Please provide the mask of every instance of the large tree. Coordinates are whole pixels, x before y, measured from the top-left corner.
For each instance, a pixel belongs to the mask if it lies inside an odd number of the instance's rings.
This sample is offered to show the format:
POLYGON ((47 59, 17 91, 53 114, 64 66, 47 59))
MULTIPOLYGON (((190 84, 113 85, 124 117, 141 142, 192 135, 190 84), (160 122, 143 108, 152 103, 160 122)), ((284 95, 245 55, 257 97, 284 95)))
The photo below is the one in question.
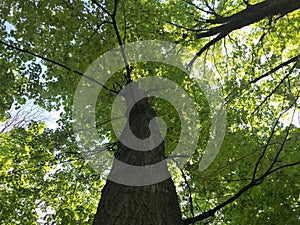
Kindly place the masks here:
MULTIPOLYGON (((91 224, 96 225, 125 224, 298 224, 300 219, 299 128, 299 74, 300 0, 267 0, 263 1, 221 0, 136 1, 126 0, 104 1, 100 0, 22 1, 3 0, 0 4, 1 25, 0 54, 0 106, 1 132, 0 137, 0 204, 1 224, 91 224), (144 87, 136 86, 139 80, 150 77, 171 80, 183 89, 197 111, 197 129, 188 130, 187 137, 197 134, 196 147, 188 158, 173 153, 177 146, 183 145, 180 138, 183 125, 180 115, 189 122, 194 122, 193 117, 186 116, 190 111, 179 112, 171 103, 161 98, 149 97, 144 87), (83 85, 82 80, 101 89, 95 105, 95 127, 98 135, 94 141, 106 149, 107 154, 114 157, 113 172, 107 180, 107 171, 99 171, 111 164, 102 159, 101 163, 95 155, 103 153, 97 149, 83 149, 76 137, 78 127, 74 128, 74 105, 79 92, 77 87, 83 85), (205 151, 210 139, 217 139, 210 130, 214 124, 213 109, 207 96, 206 85, 220 89, 226 110, 226 131, 219 153, 210 166, 200 172, 201 159, 205 159, 205 151), (126 54, 128 43, 147 40, 158 40, 170 43, 172 48, 150 49, 148 55, 166 58, 171 54, 179 56, 184 49, 191 53, 183 56, 185 70, 178 68, 173 64, 145 61, 131 63, 126 54), (131 185, 118 182, 118 162, 145 168, 164 161, 169 156, 170 177, 165 163, 161 165, 159 173, 167 174, 165 179, 143 185, 131 185), (153 117, 162 117, 167 127, 165 140, 148 151, 138 151, 129 147, 119 139, 129 137, 121 132, 121 137, 114 133, 112 122, 125 118, 134 135, 140 139, 147 139, 156 130, 156 139, 160 139, 163 132, 160 126, 160 120, 150 126, 153 117), (16 117, 12 117, 18 108, 24 111, 28 101, 33 101, 37 106, 47 110, 60 112, 57 128, 51 129, 38 118, 20 126, 16 117), (120 54, 122 66, 104 83, 92 77, 94 71, 89 68, 94 61, 112 49, 120 54), (128 109, 123 110, 123 116, 112 117, 113 104, 118 94, 124 96, 128 109), (207 81, 188 74, 189 68, 198 65, 207 81), (131 94, 144 96, 132 106, 131 94), (216 77, 213 86, 208 77, 216 77), (5 130, 5 124, 16 125, 5 130)), ((183 105, 189 105, 175 89, 169 91, 183 105)), ((130 54, 144 55, 138 51, 130 54)))

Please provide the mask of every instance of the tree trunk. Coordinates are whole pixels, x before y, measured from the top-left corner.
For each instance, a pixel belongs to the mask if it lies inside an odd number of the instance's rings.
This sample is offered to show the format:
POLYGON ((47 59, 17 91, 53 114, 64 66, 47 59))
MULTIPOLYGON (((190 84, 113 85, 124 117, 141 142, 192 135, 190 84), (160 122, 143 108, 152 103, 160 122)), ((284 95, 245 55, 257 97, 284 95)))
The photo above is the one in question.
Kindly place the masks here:
MULTIPOLYGON (((108 179, 103 189, 101 198, 93 224, 94 225, 183 225, 181 214, 176 191, 172 179, 170 177, 159 182, 151 182, 154 184, 141 186, 137 185, 136 186, 126 185, 108 179)), ((156 147, 148 151, 139 151, 131 149, 126 146, 119 141, 114 163, 111 174, 114 177, 118 177, 118 169, 116 169, 117 161, 136 166, 147 166, 159 163, 164 165, 159 172, 169 174, 165 161, 165 149, 163 141, 156 147)), ((137 138, 142 139, 148 138, 151 134, 149 127, 149 121, 155 117, 155 111, 149 106, 147 97, 135 103, 130 112, 130 104, 134 99, 125 94, 127 105, 129 109, 127 111, 128 122, 132 132, 137 138)), ((129 90, 135 92, 135 97, 137 93, 143 95, 142 91, 136 88, 129 90)), ((157 132, 155 135, 160 135, 156 123, 155 125, 157 132)))

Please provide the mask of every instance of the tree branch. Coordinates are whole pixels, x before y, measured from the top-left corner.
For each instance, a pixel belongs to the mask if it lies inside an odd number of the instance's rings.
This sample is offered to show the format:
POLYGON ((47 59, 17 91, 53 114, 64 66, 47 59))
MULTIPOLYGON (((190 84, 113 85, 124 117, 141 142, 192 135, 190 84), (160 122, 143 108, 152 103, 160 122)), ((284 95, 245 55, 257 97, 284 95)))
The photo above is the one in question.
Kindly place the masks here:
POLYGON ((260 158, 255 166, 254 173, 253 171, 253 176, 249 184, 245 186, 241 189, 234 195, 230 198, 225 201, 214 208, 209 210, 206 212, 195 217, 190 218, 183 220, 184 224, 191 224, 205 219, 214 216, 215 213, 222 208, 238 199, 241 195, 253 187, 256 186, 260 185, 266 177, 275 172, 285 168, 300 165, 300 161, 283 165, 274 169, 273 170, 275 163, 276 163, 280 153, 282 152, 284 145, 286 141, 292 124, 292 119, 290 125, 286 133, 283 143, 282 142, 280 148, 278 151, 273 161, 270 166, 260 177, 256 178, 255 177, 258 165, 264 155, 266 150, 269 145, 274 133, 275 133, 275 129, 282 115, 286 112, 293 106, 296 101, 297 103, 297 99, 291 103, 289 108, 280 114, 272 130, 272 132, 268 140, 263 152, 260 157, 260 158))
POLYGON ((7 43, 0 40, 0 42, 1 44, 6 46, 11 49, 14 50, 30 55, 41 59, 63 68, 78 75, 82 77, 84 77, 93 82, 99 85, 105 89, 112 92, 117 94, 118 92, 118 91, 111 89, 106 86, 95 79, 84 74, 65 65, 61 63, 57 62, 53 60, 40 55, 32 52, 30 50, 22 49, 18 47, 7 43))
POLYGON ((233 202, 239 198, 243 194, 250 189, 261 184, 264 179, 271 174, 279 170, 289 167, 295 166, 300 164, 300 161, 292 163, 283 165, 265 173, 260 177, 259 178, 252 181, 247 185, 243 187, 243 188, 230 198, 225 201, 214 208, 207 211, 195 217, 190 218, 183 220, 184 224, 186 225, 190 224, 206 219, 210 217, 213 217, 216 212, 224 207, 229 204, 233 202))
POLYGON ((194 29, 182 26, 169 21, 164 21, 167 23, 178 28, 179 28, 183 29, 187 31, 197 32, 200 30, 198 29, 194 29))
POLYGON ((109 11, 105 8, 98 2, 95 0, 91 0, 91 2, 92 2, 97 6, 103 11, 111 17, 112 15, 113 14, 109 13, 109 11))
POLYGON ((300 2, 297 0, 265 0, 265 1, 258 3, 254 5, 250 5, 245 9, 237 13, 227 17, 223 17, 210 20, 208 22, 215 24, 231 24, 231 26, 235 26, 239 28, 259 21, 267 17, 271 17, 275 15, 284 15, 289 13, 300 8, 300 2), (239 24, 234 25, 234 22, 236 22, 239 24))
POLYGON ((290 59, 289 60, 282 63, 269 71, 262 75, 249 82, 249 84, 255 83, 260 80, 275 72, 280 69, 288 65, 293 62, 297 62, 299 58, 299 54, 298 56, 296 56, 290 59))
POLYGON ((263 100, 255 109, 252 113, 253 114, 269 99, 277 90, 284 82, 287 78, 288 80, 288 78, 292 72, 296 67, 297 63, 295 63, 291 69, 290 69, 288 73, 276 86, 272 91, 273 92, 269 93, 267 97, 263 99, 263 100))
POLYGON ((175 162, 177 167, 180 171, 182 175, 182 177, 183 177, 188 190, 189 196, 190 212, 193 217, 194 217, 194 214, 193 201, 191 188, 187 179, 187 175, 186 177, 184 170, 178 165, 177 160, 176 162, 173 158, 174 163, 175 162))
POLYGON ((109 15, 112 21, 113 26, 117 39, 121 52, 125 66, 126 70, 126 74, 124 74, 124 77, 126 81, 126 83, 130 83, 132 81, 130 77, 131 72, 132 70, 128 63, 128 61, 125 52, 124 44, 121 37, 117 24, 116 17, 117 12, 117 8, 119 1, 120 0, 114 0, 114 6, 113 13, 109 13, 102 5, 95 0, 90 0, 102 10, 109 15))
POLYGON ((194 63, 199 56, 204 52, 210 48, 208 47, 210 47, 223 38, 228 34, 225 33, 220 33, 217 37, 213 39, 209 42, 203 47, 199 50, 193 58, 188 64, 187 67, 190 68, 194 63))
POLYGON ((288 138, 288 136, 290 132, 291 126, 292 128, 292 124, 294 117, 296 108, 295 110, 294 108, 293 113, 291 119, 290 124, 287 129, 284 139, 281 144, 279 149, 276 154, 271 164, 267 170, 266 173, 268 173, 273 169, 275 165, 278 161, 278 159, 280 155, 284 148, 284 146, 288 138))
POLYGON ((229 34, 233 31, 249 25, 257 22, 267 17, 271 17, 275 15, 285 15, 300 8, 300 0, 266 0, 254 5, 249 5, 246 9, 239 12, 228 17, 218 17, 214 19, 206 21, 212 24, 223 24, 212 28, 206 32, 196 34, 196 40, 205 37, 210 37, 218 34, 218 36, 212 40, 203 47, 199 51, 189 64, 190 67, 198 57, 206 50, 211 46, 229 34))
POLYGON ((222 17, 216 13, 213 8, 211 8, 207 2, 208 1, 205 1, 206 7, 209 8, 210 11, 206 10, 203 9, 195 4, 195 3, 187 1, 188 0, 183 0, 184 2, 194 7, 198 10, 208 14, 211 14, 217 17, 217 18, 222 17))
POLYGON ((117 8, 118 0, 115 0, 114 12, 113 13, 111 16, 112 21, 115 33, 117 37, 118 42, 121 52, 125 66, 126 70, 126 74, 124 74, 124 77, 126 81, 126 83, 130 83, 132 81, 130 77, 131 72, 132 70, 130 66, 129 65, 125 52, 124 43, 122 41, 117 24, 116 18, 117 8))
POLYGON ((230 198, 217 206, 215 208, 211 209, 204 213, 192 218, 190 218, 183 220, 184 224, 191 224, 196 222, 199 221, 203 220, 210 217, 214 216, 215 213, 222 208, 227 205, 233 202, 237 199, 245 192, 257 184, 253 182, 250 182, 250 183, 241 189, 240 191, 230 198))

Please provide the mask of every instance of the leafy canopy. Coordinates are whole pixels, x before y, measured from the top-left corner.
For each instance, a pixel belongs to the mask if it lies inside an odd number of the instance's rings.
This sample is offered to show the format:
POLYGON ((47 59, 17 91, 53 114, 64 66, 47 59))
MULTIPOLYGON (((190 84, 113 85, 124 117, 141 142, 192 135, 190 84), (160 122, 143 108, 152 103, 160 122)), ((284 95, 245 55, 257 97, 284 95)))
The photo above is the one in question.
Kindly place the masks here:
MULTIPOLYGON (((299 124, 295 127, 299 108, 299 63, 300 15, 299 10, 271 15, 233 29, 226 30, 231 23, 239 25, 239 19, 232 23, 228 18, 233 15, 242 20, 248 16, 243 10, 250 9, 262 1, 221 0, 181 1, 134 1, 130 0, 110 1, 57 0, 49 1, 17 1, 5 0, 0 3, 0 42, 0 118, 3 124, 10 119, 9 109, 14 105, 18 108, 30 99, 37 105, 49 111, 63 109, 56 129, 50 129, 41 121, 33 121, 27 126, 15 127, 0 134, 0 204, 1 224, 91 224, 105 179, 105 173, 97 174, 84 160, 78 149, 72 129, 72 107, 74 94, 78 83, 87 67, 102 54, 121 44, 143 40, 161 40, 176 43, 179 52, 182 46, 200 55, 196 60, 201 60, 208 73, 217 74, 226 103, 227 117, 226 135, 219 154, 211 166, 201 173, 198 169, 200 160, 208 140, 211 114, 207 100, 195 80, 173 67, 156 63, 145 62, 132 65, 131 79, 135 80, 147 76, 159 76, 171 79, 186 90, 195 103, 200 115, 201 129, 197 150, 183 168, 175 168, 172 175, 178 192, 183 218, 189 218, 203 214, 211 209, 219 209, 214 217, 208 217, 209 224, 299 224, 300 211, 299 204, 300 199, 299 166, 300 162, 299 145, 299 124), (117 7, 116 13, 112 16, 116 3, 117 7)), ((99 136, 108 141, 104 146, 113 153, 116 148, 116 138, 112 130, 110 112, 116 93, 103 89, 99 96, 96 116, 99 136)), ((151 99, 151 104, 168 125, 168 133, 166 139, 166 155, 170 154, 177 144, 180 128, 176 112, 171 105, 161 99, 151 99)), ((112 90, 125 86, 125 68, 114 75, 105 85, 112 90)))

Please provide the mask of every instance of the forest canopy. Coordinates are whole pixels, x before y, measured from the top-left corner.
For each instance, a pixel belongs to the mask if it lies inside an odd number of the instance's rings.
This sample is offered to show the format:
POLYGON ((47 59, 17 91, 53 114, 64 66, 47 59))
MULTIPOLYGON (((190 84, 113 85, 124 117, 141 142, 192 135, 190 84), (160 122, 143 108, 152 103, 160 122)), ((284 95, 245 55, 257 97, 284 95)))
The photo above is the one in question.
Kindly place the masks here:
MULTIPOLYGON (((128 84, 154 77, 160 80, 157 85, 168 79, 177 85, 173 90, 161 87, 163 93, 171 92, 172 100, 149 96, 149 105, 166 125, 166 135, 164 139, 164 156, 170 159, 169 169, 176 190, 183 224, 298 224, 300 220, 300 131, 299 47, 300 33, 300 0, 176 0, 172 1, 162 0, 137 1, 129 0, 84 0, 22 1, 2 0, 0 6, 0 223, 9 225, 56 224, 92 224, 98 213, 97 208, 111 166, 111 162, 101 161, 101 170, 91 162, 97 149, 87 149, 83 152, 77 139, 74 127, 74 107, 79 86, 84 78, 101 89, 96 98, 93 128, 97 134, 96 141, 110 158, 120 153, 119 137, 114 131, 113 123, 123 120, 124 115, 111 113, 117 97, 128 84), (103 83, 90 77, 95 72, 89 69, 98 59, 112 51, 119 52, 122 66, 103 83), (183 119, 192 123, 197 121, 196 128, 187 130, 186 137, 196 137, 195 148, 180 165, 173 152, 181 143, 183 119), (154 45, 145 52, 133 52, 132 56, 162 57, 160 62, 142 60, 134 62, 126 53, 136 42, 142 48, 145 41, 169 43, 169 49, 164 47, 157 51, 154 45), (221 93, 221 104, 226 112, 226 120, 219 120, 224 122, 224 133, 218 133, 222 125, 215 123, 215 110, 211 103, 216 92, 221 93), (217 140, 221 134, 222 138, 217 152, 206 169, 199 170, 201 160, 205 158, 206 149, 211 140, 217 140), (199 68, 200 76, 192 76, 188 73, 193 66, 199 68), (191 100, 192 106, 178 111, 175 102, 187 106, 191 100), (181 63, 183 69, 173 66, 181 63), (167 58, 170 63, 161 63, 167 58), (213 135, 212 126, 217 130, 213 135)), ((88 106, 82 116, 83 120, 88 114, 88 106)), ((89 99, 82 99, 83 106, 89 99)), ((119 208, 116 204, 116 215, 119 208)), ((90 127, 83 127, 89 131, 90 127)))

